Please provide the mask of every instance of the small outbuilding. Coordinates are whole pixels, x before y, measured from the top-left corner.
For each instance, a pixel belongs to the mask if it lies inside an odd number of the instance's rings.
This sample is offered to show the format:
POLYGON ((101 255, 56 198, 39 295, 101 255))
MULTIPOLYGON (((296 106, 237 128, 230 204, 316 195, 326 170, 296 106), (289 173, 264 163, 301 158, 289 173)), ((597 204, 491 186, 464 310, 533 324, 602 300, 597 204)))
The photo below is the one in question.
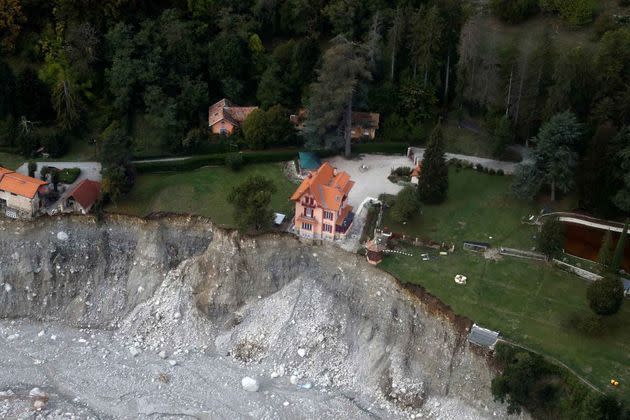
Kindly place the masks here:
POLYGON ((473 344, 493 350, 499 337, 499 332, 493 331, 489 329, 483 328, 478 325, 474 323, 468 336, 468 341, 473 344))
POLYGON ((470 251, 477 252, 484 252, 489 248, 491 247, 491 244, 483 242, 471 241, 464 241, 463 244, 463 249, 470 251))
POLYGON ((93 206, 99 198, 101 190, 101 183, 87 179, 80 181, 67 196, 63 205, 64 207, 64 211, 82 213, 80 214, 85 214, 89 213, 93 206))

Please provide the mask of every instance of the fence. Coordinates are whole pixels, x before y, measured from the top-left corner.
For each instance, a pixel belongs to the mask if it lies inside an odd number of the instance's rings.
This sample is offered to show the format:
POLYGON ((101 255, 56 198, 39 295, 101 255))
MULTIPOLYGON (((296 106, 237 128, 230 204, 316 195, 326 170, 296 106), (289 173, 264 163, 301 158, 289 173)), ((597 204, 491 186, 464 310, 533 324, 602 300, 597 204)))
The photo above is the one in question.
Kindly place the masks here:
POLYGON ((516 249, 504 247, 500 247, 499 253, 502 255, 515 257, 519 258, 523 258, 543 261, 546 260, 545 255, 540 253, 535 252, 516 249))
POLYGON ((602 276, 598 274, 589 271, 572 265, 562 261, 555 259, 554 258, 553 262, 562 269, 570 272, 577 275, 582 278, 587 280, 592 281, 598 280, 602 278, 602 276))

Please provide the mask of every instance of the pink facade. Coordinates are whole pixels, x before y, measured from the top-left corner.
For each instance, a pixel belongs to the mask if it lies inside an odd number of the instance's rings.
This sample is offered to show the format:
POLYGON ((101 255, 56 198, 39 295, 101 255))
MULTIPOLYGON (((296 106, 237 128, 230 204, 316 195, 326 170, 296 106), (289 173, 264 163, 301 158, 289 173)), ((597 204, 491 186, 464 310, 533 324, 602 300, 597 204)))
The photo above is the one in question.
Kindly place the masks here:
POLYGON ((295 203, 295 230, 298 235, 306 238, 330 240, 344 236, 352 222, 352 207, 347 204, 348 193, 354 184, 345 172, 338 173, 330 164, 324 163, 317 171, 310 174, 303 182, 291 198, 295 203))

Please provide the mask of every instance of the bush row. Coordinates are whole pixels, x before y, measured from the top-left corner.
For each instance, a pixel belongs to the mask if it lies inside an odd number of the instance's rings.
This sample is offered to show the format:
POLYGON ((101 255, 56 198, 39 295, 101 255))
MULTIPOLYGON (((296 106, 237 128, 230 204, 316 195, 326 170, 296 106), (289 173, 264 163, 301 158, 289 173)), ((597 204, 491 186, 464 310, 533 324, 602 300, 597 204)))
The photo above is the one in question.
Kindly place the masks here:
POLYGON ((503 176, 505 172, 501 169, 497 170, 490 168, 485 167, 479 163, 475 164, 469 161, 465 160, 461 160, 456 158, 452 158, 447 162, 451 165, 455 166, 456 168, 473 169, 479 172, 486 173, 490 175, 496 175, 503 176))
MULTIPOLYGON (((135 164, 136 172, 141 173, 167 172, 172 171, 178 172, 194 170, 206 166, 219 166, 228 163, 232 164, 234 158, 232 153, 221 153, 219 154, 214 154, 194 156, 186 159, 160 162, 141 162, 135 164), (226 158, 231 161, 226 163, 226 158)), ((242 165, 248 164, 281 162, 288 161, 296 158, 298 150, 280 150, 278 151, 251 151, 238 153, 242 156, 242 165)), ((321 157, 327 157, 333 155, 331 151, 315 151, 321 157)))

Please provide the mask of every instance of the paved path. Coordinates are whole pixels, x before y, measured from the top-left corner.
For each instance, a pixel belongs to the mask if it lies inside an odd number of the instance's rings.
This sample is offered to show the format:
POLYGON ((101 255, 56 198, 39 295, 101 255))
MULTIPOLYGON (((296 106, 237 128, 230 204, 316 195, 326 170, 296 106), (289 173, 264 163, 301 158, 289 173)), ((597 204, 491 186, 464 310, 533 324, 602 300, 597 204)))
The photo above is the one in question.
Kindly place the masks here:
MULTIPOLYGON (((480 164, 485 167, 497 170, 501 169, 506 174, 513 174, 518 166, 523 163, 527 163, 533 161, 530 155, 525 148, 511 146, 525 156, 522 162, 510 162, 474 156, 450 153, 445 153, 447 159, 451 159, 454 158, 468 161, 474 164, 480 164)), ((422 160, 425 148, 412 148, 412 149, 417 160, 422 160)))
POLYGON ((185 156, 181 157, 169 157, 165 158, 147 159, 133 160, 132 163, 141 163, 162 162, 167 162, 180 161, 192 158, 194 156, 185 156))

